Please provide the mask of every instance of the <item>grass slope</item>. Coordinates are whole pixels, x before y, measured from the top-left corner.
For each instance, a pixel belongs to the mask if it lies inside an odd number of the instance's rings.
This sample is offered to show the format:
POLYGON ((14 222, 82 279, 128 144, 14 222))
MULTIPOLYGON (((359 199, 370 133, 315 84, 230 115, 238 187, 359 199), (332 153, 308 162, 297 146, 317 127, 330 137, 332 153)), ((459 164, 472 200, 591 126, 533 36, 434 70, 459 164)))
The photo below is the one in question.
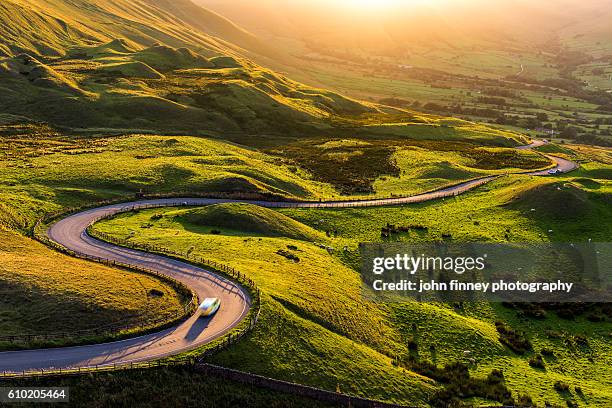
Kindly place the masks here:
POLYGON ((188 0, 170 2, 162 0, 153 0, 117 1, 105 0, 93 2, 86 0, 67 1, 63 0, 8 0, 0 7, 2 23, 5 28, 1 37, 6 48, 14 54, 25 52, 41 55, 64 55, 69 47, 109 41, 116 38, 125 38, 134 44, 151 45, 156 42, 163 42, 171 46, 182 47, 189 45, 201 49, 211 55, 232 52, 233 46, 210 35, 221 36, 226 35, 234 40, 256 46, 257 42, 252 36, 216 14, 195 6, 188 0))
MULTIPOLYGON (((137 328, 146 320, 174 315, 181 308, 179 295, 166 284, 146 276, 121 271, 67 258, 15 232, 28 232, 37 218, 48 212, 92 203, 98 200, 118 197, 133 198, 140 189, 149 192, 168 192, 182 190, 209 192, 219 191, 244 194, 265 192, 288 195, 315 195, 329 187, 309 181, 305 173, 277 164, 275 159, 257 152, 226 143, 201 139, 146 136, 91 140, 62 137, 41 126, 8 125, 1 128, 0 147, 0 290, 2 297, 0 304, 0 327, 5 335, 29 333, 41 334, 92 328, 123 320, 137 328), (151 289, 165 293, 163 297, 153 297, 151 289)), ((5 123, 20 119, 3 116, 5 123)), ((305 233, 315 233, 304 227, 305 233)), ((284 222, 286 217, 278 216, 284 222)))
MULTIPOLYGON (((562 319, 551 313, 545 320, 524 319, 511 310, 495 304, 472 304, 460 311, 429 305, 409 304, 394 307, 395 320, 404 334, 413 334, 412 323, 418 323, 418 344, 435 345, 435 353, 419 350, 420 356, 440 363, 460 358, 467 349, 479 364, 476 372, 484 373, 491 368, 498 368, 504 371, 507 384, 515 391, 529 394, 542 405, 545 401, 563 404, 565 399, 587 406, 608 405, 612 396, 596 384, 607 376, 610 348, 609 323, 593 323, 582 317, 573 320, 562 319), (528 365, 526 356, 519 356, 500 346, 492 322, 502 320, 526 332, 538 353, 543 347, 554 350, 555 358, 546 358, 546 370, 534 369, 528 365), (555 381, 562 381, 583 389, 583 393, 558 394, 553 388, 555 381), (588 347, 575 346, 574 340, 576 335, 584 335, 588 340, 588 347), (472 327, 457 330, 456 324, 463 321, 472 327), (494 342, 487 345, 485 339, 494 342)), ((416 242, 443 240, 450 236, 453 241, 500 241, 529 242, 549 241, 570 242, 591 240, 605 242, 610 239, 609 231, 602 227, 612 220, 609 204, 610 180, 599 180, 594 190, 578 184, 572 176, 565 176, 563 182, 522 176, 500 179, 470 194, 453 199, 405 207, 391 208, 324 210, 280 210, 285 214, 318 228, 338 231, 340 245, 356 247, 357 242, 380 241, 380 229, 388 223, 398 225, 413 224, 427 227, 427 231, 416 231, 394 236, 393 240, 416 242)))
POLYGON ((359 277, 348 265, 356 265, 358 242, 380 241, 380 228, 389 223, 401 225, 407 223, 425 225, 428 230, 399 235, 393 239, 412 241, 441 240, 450 235, 454 241, 525 241, 609 240, 609 233, 600 226, 608 224, 612 216, 606 203, 610 193, 610 180, 599 179, 600 187, 592 189, 575 182, 581 178, 567 175, 558 180, 523 176, 506 177, 467 195, 451 199, 405 207, 321 210, 311 209, 285 209, 280 212, 323 232, 333 232, 322 244, 326 247, 348 247, 349 251, 326 251, 311 243, 287 238, 253 237, 248 231, 210 234, 210 227, 189 225, 174 218, 175 209, 148 211, 125 215, 96 225, 102 231, 143 243, 148 242, 224 262, 248 273, 258 284, 265 295, 261 322, 252 336, 214 359, 218 362, 282 378, 287 378, 333 389, 337 384, 343 391, 412 404, 418 401, 426 402, 434 390, 428 382, 413 382, 419 378, 408 372, 397 378, 397 369, 383 356, 414 357, 416 344, 416 359, 441 365, 456 361, 476 360, 470 369, 476 377, 483 377, 493 369, 501 369, 513 395, 529 394, 537 404, 573 402, 589 406, 607 405, 612 399, 607 388, 599 385, 609 370, 609 323, 594 323, 581 316, 573 320, 562 319, 552 312, 543 320, 529 319, 498 304, 472 303, 458 309, 450 305, 413 303, 389 305, 377 305, 364 302, 359 293, 359 277), (498 319, 524 332, 533 344, 534 351, 525 355, 517 355, 501 343, 494 324, 498 319), (565 206, 562 218, 545 210, 551 205, 544 205, 531 211, 529 197, 537 195, 543 203, 553 204, 559 200, 568 200, 565 194, 586 200, 589 211, 583 213, 580 206, 565 206), (546 370, 529 367, 528 359, 543 349, 552 349, 555 357, 545 357, 546 370), (553 387, 558 380, 570 384, 569 393, 558 393, 553 387), (285 258, 278 250, 288 250, 300 260, 285 258), (587 346, 576 343, 579 336, 586 336, 587 346), (571 217, 574 211, 580 212, 580 217, 571 217))
POLYGON ((66 406, 77 407, 86 405, 92 407, 132 407, 147 408, 175 406, 208 406, 218 408, 232 408, 238 406, 270 408, 281 408, 289 406, 299 408, 331 407, 333 406, 288 394, 276 392, 195 373, 191 369, 175 368, 155 368, 146 370, 98 374, 60 379, 54 378, 31 379, 7 382, 7 386, 32 387, 48 387, 65 386, 70 387, 70 403, 66 406))
POLYGON ((5 112, 70 128, 106 128, 222 135, 261 146, 264 134, 268 139, 339 133, 343 135, 364 131, 379 137, 398 137, 419 139, 472 140, 479 143, 509 146, 517 143, 518 135, 467 122, 423 114, 415 121, 398 119, 380 112, 404 112, 397 109, 354 100, 333 92, 304 85, 257 65, 245 58, 244 50, 216 36, 236 41, 250 49, 262 48, 255 38, 221 17, 196 6, 188 0, 170 2, 165 0, 41 1, 10 0, 4 4, 0 18, 0 26, 5 27, 0 73, 3 85, 0 94, 0 109, 5 112), (246 135, 259 135, 253 140, 246 135))
MULTIPOLYGON (((2 294, 0 302, 0 331, 3 336, 30 334, 39 335, 51 335, 107 327, 114 324, 133 325, 133 330, 147 327, 144 322, 162 319, 172 320, 177 313, 182 313, 184 301, 179 293, 168 284, 151 276, 123 271, 71 258, 51 250, 45 246, 12 232, 0 229, 0 290, 2 294)), ((0 342, 0 348, 12 348, 16 344, 0 342)), ((36 344, 25 341, 19 346, 36 344)), ((66 340, 60 338, 58 345, 66 340)))
POLYGON ((321 238, 321 234, 312 229, 307 227, 300 223, 273 210, 247 204, 222 204, 209 206, 199 209, 179 212, 171 214, 176 221, 195 226, 203 227, 210 226, 224 229, 242 231, 269 236, 281 236, 299 240, 315 240, 321 238))
POLYGON ((315 197, 324 192, 332 194, 331 187, 310 180, 305 172, 280 163, 273 157, 227 143, 199 138, 147 136, 133 136, 121 138, 85 139, 58 138, 44 130, 37 137, 32 128, 11 128, 12 136, 1 139, 3 159, 0 163, 0 183, 3 187, 0 192, 0 224, 19 229, 28 228, 43 211, 53 211, 65 206, 77 206, 101 199, 122 196, 132 197, 141 189, 146 192, 219 192, 249 194, 261 192, 304 197, 315 197))
POLYGON ((451 142, 441 140, 381 139, 373 137, 363 137, 359 139, 350 138, 340 139, 319 138, 299 141, 269 149, 274 154, 289 158, 311 172, 316 179, 332 184, 341 192, 348 195, 365 196, 372 194, 382 196, 415 194, 452 184, 464 180, 481 176, 543 168, 551 164, 550 160, 537 153, 505 148, 483 147, 472 141, 451 142))
POLYGON ((167 209, 159 211, 141 211, 137 214, 127 214, 96 224, 95 229, 140 243, 151 242, 227 264, 247 273, 255 280, 265 295, 261 321, 252 337, 238 345, 241 351, 221 354, 215 361, 235 367, 245 368, 254 372, 319 386, 334 390, 339 386, 341 390, 364 396, 402 401, 424 401, 434 388, 424 379, 393 366, 390 357, 405 349, 398 335, 385 323, 387 311, 363 302, 360 297, 360 282, 358 276, 321 247, 327 238, 321 237, 318 244, 286 237, 256 236, 247 231, 224 231, 222 235, 209 233, 213 226, 203 226, 199 218, 197 224, 186 224, 186 217, 176 218, 186 210, 167 209), (391 393, 382 385, 386 380, 397 390, 391 393))

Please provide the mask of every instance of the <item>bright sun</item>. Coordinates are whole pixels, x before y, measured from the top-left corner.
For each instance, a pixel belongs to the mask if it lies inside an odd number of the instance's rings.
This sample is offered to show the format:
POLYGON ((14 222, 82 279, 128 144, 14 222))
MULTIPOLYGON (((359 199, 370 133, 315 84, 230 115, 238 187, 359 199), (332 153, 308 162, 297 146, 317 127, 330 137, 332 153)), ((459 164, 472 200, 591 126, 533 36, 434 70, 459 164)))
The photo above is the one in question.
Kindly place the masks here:
POLYGON ((432 6, 438 4, 444 3, 445 0, 343 0, 337 3, 354 10, 359 11, 371 12, 376 11, 389 11, 396 8, 410 6, 418 6, 425 5, 432 6))
POLYGON ((369 9, 379 9, 388 8, 392 6, 397 5, 402 2, 400 0, 351 0, 350 3, 352 5, 356 8, 369 9))

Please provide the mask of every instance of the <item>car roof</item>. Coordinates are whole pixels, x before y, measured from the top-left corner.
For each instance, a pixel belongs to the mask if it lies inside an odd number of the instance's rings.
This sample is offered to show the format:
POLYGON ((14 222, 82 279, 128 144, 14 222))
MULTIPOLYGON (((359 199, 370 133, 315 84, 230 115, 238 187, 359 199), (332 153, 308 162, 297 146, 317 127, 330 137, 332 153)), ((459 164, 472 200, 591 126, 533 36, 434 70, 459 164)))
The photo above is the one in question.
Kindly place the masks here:
POLYGON ((219 299, 217 298, 206 298, 201 304, 200 306, 207 306, 219 301, 219 299))

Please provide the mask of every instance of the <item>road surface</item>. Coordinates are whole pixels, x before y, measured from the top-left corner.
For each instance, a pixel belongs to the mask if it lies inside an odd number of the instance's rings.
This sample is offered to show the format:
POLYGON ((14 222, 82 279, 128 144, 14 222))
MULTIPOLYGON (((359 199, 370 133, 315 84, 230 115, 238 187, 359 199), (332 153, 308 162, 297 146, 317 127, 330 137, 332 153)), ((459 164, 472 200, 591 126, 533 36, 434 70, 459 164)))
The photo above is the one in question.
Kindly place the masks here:
MULTIPOLYGON (((549 171, 553 170, 562 173, 566 173, 574 170, 579 167, 577 163, 556 156, 543 154, 555 163, 555 167, 551 169, 544 170, 525 173, 529 175, 540 176, 545 176, 550 175, 549 171)), ((541 140, 534 140, 531 144, 524 146, 517 147, 517 149, 522 150, 527 150, 542 146, 547 144, 548 142, 541 140)))
MULTIPOLYGON (((200 298, 217 297, 221 299, 221 308, 215 316, 209 319, 202 319, 195 315, 182 323, 160 332, 120 341, 101 344, 60 348, 4 352, 0 353, 0 372, 15 372, 99 366, 156 360, 162 357, 178 354, 196 348, 224 335, 239 323, 248 313, 251 302, 248 293, 235 283, 204 269, 162 256, 120 247, 94 239, 87 234, 87 227, 101 217, 137 208, 189 205, 193 206, 232 202, 245 202, 271 208, 319 208, 384 206, 423 202, 457 195, 494 180, 497 176, 490 176, 434 191, 409 197, 365 200, 320 202, 280 202, 192 198, 147 200, 112 205, 89 210, 69 216, 52 225, 48 231, 48 236, 54 241, 75 252, 151 269, 175 278, 196 292, 200 298)), ((563 171, 569 171, 577 167, 575 163, 549 155, 557 163, 557 167, 563 171)), ((538 171, 527 174, 536 175, 547 175, 549 171, 538 171)), ((535 142, 525 148, 540 146, 542 142, 535 142)))

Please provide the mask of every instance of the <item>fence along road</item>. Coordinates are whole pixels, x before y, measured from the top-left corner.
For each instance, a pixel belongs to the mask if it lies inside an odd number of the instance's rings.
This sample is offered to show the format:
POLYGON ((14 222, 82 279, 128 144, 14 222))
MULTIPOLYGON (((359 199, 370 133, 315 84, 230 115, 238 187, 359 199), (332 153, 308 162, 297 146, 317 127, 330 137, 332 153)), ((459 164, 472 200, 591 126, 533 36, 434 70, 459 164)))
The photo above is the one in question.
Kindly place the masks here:
MULTIPOLYGON (((280 202, 195 198, 146 200, 105 206, 74 214, 55 223, 47 230, 50 239, 67 248, 81 254, 150 269, 177 279, 196 292, 200 298, 217 297, 221 299, 221 309, 212 319, 199 319, 196 314, 184 322, 163 331, 130 339, 100 344, 60 348, 6 352, 0 353, 0 373, 18 373, 24 371, 47 370, 119 365, 127 363, 149 361, 191 350, 221 337, 240 323, 248 313, 251 303, 248 293, 235 283, 212 272, 181 261, 137 250, 124 248, 94 239, 87 234, 87 228, 94 222, 109 215, 141 208, 206 205, 233 202, 248 203, 271 208, 327 208, 384 206, 423 202, 446 197, 452 197, 494 180, 496 175, 469 181, 435 191, 410 197, 332 202, 280 202)), ((541 175, 547 172, 533 172, 532 175, 541 175)), ((572 169, 577 166, 571 162, 572 169)))

